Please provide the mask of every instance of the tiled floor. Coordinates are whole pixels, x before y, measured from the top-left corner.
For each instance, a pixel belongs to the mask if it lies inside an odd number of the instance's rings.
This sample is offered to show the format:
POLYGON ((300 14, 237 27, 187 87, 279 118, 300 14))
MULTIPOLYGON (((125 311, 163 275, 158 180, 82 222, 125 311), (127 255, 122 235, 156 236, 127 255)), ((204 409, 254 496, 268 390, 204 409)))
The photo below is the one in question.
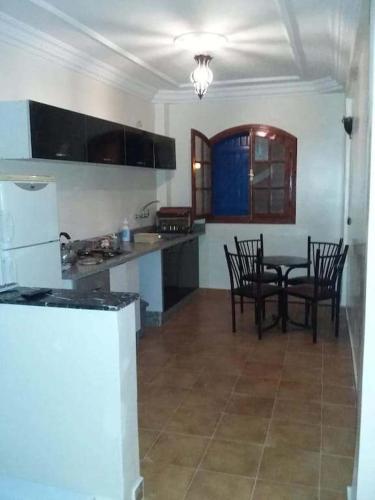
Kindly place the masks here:
MULTIPOLYGON (((226 291, 200 291, 161 328, 149 329, 139 345, 138 373, 139 377, 139 418, 142 475, 145 479, 145 500, 346 500, 346 485, 351 482, 355 441, 356 407, 351 356, 348 338, 343 334, 337 342, 333 336, 328 308, 320 308, 318 344, 312 345, 311 331, 290 328, 285 335, 277 328, 265 332, 263 340, 258 341, 254 330, 252 309, 249 305, 242 316, 238 313, 238 331, 236 335, 231 334, 229 298, 226 291)), ((292 306, 293 315, 302 313, 300 306, 292 306)))

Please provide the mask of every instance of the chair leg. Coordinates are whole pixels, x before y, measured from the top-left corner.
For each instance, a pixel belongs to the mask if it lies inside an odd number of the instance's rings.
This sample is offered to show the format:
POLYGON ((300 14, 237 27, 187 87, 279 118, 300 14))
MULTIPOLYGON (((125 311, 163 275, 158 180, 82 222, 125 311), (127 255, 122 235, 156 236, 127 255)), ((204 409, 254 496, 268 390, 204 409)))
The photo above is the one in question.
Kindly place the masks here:
POLYGON ((260 299, 255 301, 255 306, 258 311, 258 315, 257 313, 258 319, 258 325, 257 323, 258 329, 258 339, 261 340, 262 338, 262 312, 265 305, 263 300, 260 299))
POLYGON ((286 333, 286 320, 285 307, 285 303, 287 300, 287 294, 282 292, 279 294, 280 308, 279 313, 281 317, 282 323, 282 329, 283 333, 286 333))
POLYGON ((244 299, 242 295, 240 298, 240 310, 242 314, 244 310, 244 299))
POLYGON ((310 309, 310 304, 308 300, 305 300, 305 319, 304 323, 306 327, 307 327, 309 323, 310 309))
POLYGON ((259 321, 259 313, 256 300, 254 300, 254 310, 255 324, 258 325, 259 321))
POLYGON ((231 295, 231 300, 232 318, 232 332, 235 333, 236 331, 236 326, 235 309, 235 300, 234 295, 231 295))
POLYGON ((338 338, 339 336, 340 315, 340 299, 337 295, 335 302, 335 337, 338 338))
POLYGON ((335 297, 332 297, 331 304, 331 321, 333 322, 335 318, 335 297))
POLYGON ((317 302, 313 302, 312 305, 312 319, 313 337, 313 343, 317 343, 317 302))

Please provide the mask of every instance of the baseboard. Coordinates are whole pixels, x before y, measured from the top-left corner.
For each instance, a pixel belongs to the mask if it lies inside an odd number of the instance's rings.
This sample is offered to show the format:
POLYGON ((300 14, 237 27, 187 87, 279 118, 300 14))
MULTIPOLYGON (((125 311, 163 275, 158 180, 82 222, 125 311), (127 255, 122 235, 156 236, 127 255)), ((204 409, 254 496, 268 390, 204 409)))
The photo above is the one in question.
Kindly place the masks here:
POLYGON ((357 358, 355 354, 353 337, 353 333, 351 329, 350 324, 348 313, 348 309, 349 308, 345 307, 345 314, 346 326, 348 330, 351 348, 352 356, 353 368, 354 372, 355 384, 356 389, 358 390, 358 375, 357 358))

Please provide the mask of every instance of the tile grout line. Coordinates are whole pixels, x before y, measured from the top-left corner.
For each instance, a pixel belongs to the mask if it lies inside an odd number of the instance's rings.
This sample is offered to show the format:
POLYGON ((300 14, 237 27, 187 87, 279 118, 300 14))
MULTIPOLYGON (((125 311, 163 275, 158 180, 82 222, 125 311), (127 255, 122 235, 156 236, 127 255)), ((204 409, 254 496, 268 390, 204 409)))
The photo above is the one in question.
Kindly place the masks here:
MULTIPOLYGON (((182 398, 182 400, 172 412, 169 418, 167 418, 165 423, 163 427, 160 429, 158 434, 153 443, 150 447, 145 454, 145 455, 142 460, 144 460, 148 458, 148 456, 149 452, 153 449, 156 443, 159 439, 162 434, 165 433, 165 430, 170 422, 174 417, 178 410, 180 409, 184 402, 186 398, 182 398)), ((197 377, 197 381, 199 377, 204 370, 202 367, 201 371, 197 377)), ((193 387, 192 387, 188 390, 192 391, 193 387)))
MULTIPOLYGON (((275 410, 277 399, 277 395, 281 384, 282 372, 281 371, 276 392, 275 393, 274 400, 271 413, 269 420, 265 437, 260 456, 257 468, 252 492, 250 496, 249 500, 253 500, 256 488, 256 485, 259 479, 259 475, 261 464, 263 459, 267 441, 268 441, 268 437, 270 432, 271 426, 272 421, 275 410)), ((282 371, 285 364, 287 349, 289 344, 290 338, 289 333, 286 333, 287 336, 286 347, 284 354, 284 357, 282 365, 282 371)))
POLYGON ((319 462, 319 466, 318 487, 318 500, 321 500, 321 489, 322 467, 322 460, 323 438, 323 397, 324 383, 323 385, 324 377, 324 343, 323 341, 322 351, 322 355, 321 386, 321 398, 320 404, 321 408, 320 415, 320 439, 319 462))
POLYGON ((211 444, 220 425, 223 419, 225 414, 225 410, 226 410, 232 398, 234 391, 235 386, 236 387, 237 383, 241 376, 242 371, 238 375, 233 385, 227 401, 223 409, 220 413, 220 416, 217 422, 214 430, 211 436, 208 441, 207 445, 204 450, 201 459, 197 465, 192 477, 188 485, 184 496, 182 500, 186 500, 188 494, 193 482, 199 471, 200 467, 204 460, 207 454, 208 449, 211 444))

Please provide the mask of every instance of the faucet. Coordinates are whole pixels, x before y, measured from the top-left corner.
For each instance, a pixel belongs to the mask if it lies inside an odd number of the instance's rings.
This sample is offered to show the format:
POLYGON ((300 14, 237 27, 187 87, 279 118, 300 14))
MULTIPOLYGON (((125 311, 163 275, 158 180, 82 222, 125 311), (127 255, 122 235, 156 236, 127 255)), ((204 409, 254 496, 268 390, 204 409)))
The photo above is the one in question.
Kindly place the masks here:
POLYGON ((158 200, 154 200, 150 202, 149 202, 142 207, 139 212, 135 214, 135 219, 142 219, 147 218, 150 216, 150 212, 148 209, 149 206, 156 203, 160 203, 160 201, 158 200))

